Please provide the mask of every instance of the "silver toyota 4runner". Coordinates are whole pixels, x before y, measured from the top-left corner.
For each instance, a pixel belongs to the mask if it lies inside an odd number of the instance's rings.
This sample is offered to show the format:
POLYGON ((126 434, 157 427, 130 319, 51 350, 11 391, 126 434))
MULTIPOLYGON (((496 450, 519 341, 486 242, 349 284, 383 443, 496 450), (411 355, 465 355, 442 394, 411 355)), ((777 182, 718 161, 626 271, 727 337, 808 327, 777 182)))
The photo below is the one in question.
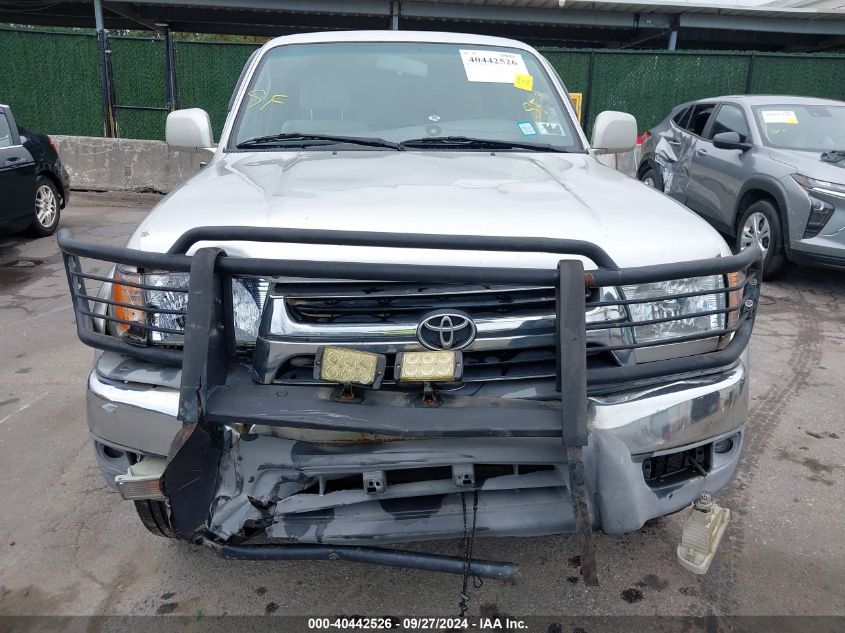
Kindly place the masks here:
POLYGON ((459 537, 582 534, 584 576, 594 580, 593 529, 613 534, 636 530, 651 518, 675 512, 727 484, 738 462, 747 415, 748 346, 760 289, 759 249, 733 254, 716 230, 674 200, 601 164, 595 156, 630 150, 637 128, 631 115, 608 111, 598 115, 588 144, 560 78, 536 50, 513 40, 466 35, 404 32, 352 32, 287 36, 270 41, 251 57, 236 87, 220 140, 214 148, 208 114, 195 108, 169 114, 166 140, 177 149, 210 153, 207 166, 157 205, 123 248, 79 242, 66 229, 59 233, 80 339, 100 351, 88 380, 88 420, 103 473, 155 533, 209 546, 227 557, 255 559, 344 559, 495 577, 512 576, 515 565, 379 548, 374 545, 459 537))

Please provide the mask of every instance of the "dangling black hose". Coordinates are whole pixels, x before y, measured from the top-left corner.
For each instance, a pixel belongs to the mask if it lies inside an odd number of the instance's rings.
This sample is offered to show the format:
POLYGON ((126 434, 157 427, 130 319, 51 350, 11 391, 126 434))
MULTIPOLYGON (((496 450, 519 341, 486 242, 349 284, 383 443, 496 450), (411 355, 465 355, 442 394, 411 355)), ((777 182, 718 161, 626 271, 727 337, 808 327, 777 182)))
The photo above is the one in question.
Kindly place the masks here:
MULTIPOLYGON (((360 562, 395 567, 400 567, 455 574, 463 574, 465 562, 464 558, 408 551, 359 546, 350 546, 286 544, 248 545, 222 545, 206 539, 204 544, 218 552, 223 558, 235 560, 257 560, 262 561, 285 560, 320 560, 360 562)), ((469 574, 485 578, 505 580, 513 579, 518 571, 518 566, 512 563, 481 560, 474 559, 469 561, 469 574)))

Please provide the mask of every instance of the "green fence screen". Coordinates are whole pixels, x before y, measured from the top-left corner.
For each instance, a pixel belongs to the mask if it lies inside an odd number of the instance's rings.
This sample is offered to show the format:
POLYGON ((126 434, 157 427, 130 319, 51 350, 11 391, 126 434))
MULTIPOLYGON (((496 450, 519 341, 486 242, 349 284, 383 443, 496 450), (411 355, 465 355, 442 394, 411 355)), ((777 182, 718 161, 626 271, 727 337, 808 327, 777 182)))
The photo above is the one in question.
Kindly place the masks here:
POLYGON ((205 109, 209 113, 216 141, 219 137, 228 109, 228 103, 235 85, 246 62, 257 46, 242 44, 224 44, 189 42, 176 42, 176 66, 180 107, 196 107, 205 109))
POLYGON ((563 52, 561 53, 545 53, 546 57, 555 69, 570 92, 576 92, 585 93, 589 82, 589 68, 593 55, 588 52, 563 52))
MULTIPOLYGON (((550 61, 570 91, 583 93, 582 110, 588 132, 597 113, 607 109, 627 111, 635 116, 642 131, 663 119, 673 106, 685 101, 724 94, 761 93, 796 94, 845 100, 845 55, 619 50, 543 49, 543 53, 550 61)), ((96 38, 91 34, 46 33, 0 27, 0 56, 16 60, 0 73, 0 102, 8 102, 23 125, 55 134, 102 135, 104 130, 96 38)), ((165 49, 161 38, 110 37, 110 44, 118 129, 121 138, 163 139, 165 116, 165 49)), ((219 134, 226 116, 229 98, 245 62, 257 46, 250 44, 179 41, 175 42, 176 74, 179 107, 201 107, 209 112, 215 134, 219 134)))
POLYGON ((845 100, 845 57, 809 57, 778 55, 757 55, 754 64, 750 92, 757 94, 779 94, 806 95, 845 100))
POLYGON ((32 129, 57 134, 100 136, 104 133, 101 92, 97 60, 97 46, 95 37, 89 35, 19 32, 0 29, 0 59, 4 60, 0 74, 0 102, 11 106, 19 124, 32 129))
POLYGON ((674 105, 686 101, 710 96, 743 93, 747 73, 748 59, 743 57, 680 55, 670 56, 664 53, 630 54, 615 53, 597 55, 594 63, 593 82, 589 113, 592 119, 602 110, 618 110, 629 112, 635 116, 641 130, 647 129, 663 119, 674 105))
POLYGON ((116 117, 119 136, 126 138, 157 139, 163 138, 164 124, 167 112, 165 108, 165 53, 163 39, 110 38, 110 43, 116 107, 116 117))
POLYGON ((581 92, 584 96, 585 127, 589 129, 596 115, 603 110, 619 110, 629 112, 636 117, 641 130, 648 129, 663 119, 672 107, 683 102, 712 96, 732 94, 785 94, 823 97, 845 100, 845 55, 802 55, 798 54, 645 51, 636 50, 591 52, 547 49, 542 51, 559 73, 570 92, 581 92))

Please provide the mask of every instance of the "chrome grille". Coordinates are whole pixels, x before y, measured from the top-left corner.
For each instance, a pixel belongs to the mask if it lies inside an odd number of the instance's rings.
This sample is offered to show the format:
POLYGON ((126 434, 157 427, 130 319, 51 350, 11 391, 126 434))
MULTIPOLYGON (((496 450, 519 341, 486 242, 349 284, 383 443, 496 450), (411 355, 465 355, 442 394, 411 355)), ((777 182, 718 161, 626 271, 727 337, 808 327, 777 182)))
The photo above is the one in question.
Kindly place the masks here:
MULTIPOLYGON (((462 382, 473 383, 527 379, 552 379, 556 373, 555 320, 555 289, 547 287, 470 286, 445 285, 427 286, 400 284, 310 284, 307 288, 294 284, 276 284, 270 294, 274 335, 268 337, 272 352, 268 355, 278 361, 262 378, 278 383, 314 383, 313 366, 316 349, 322 345, 340 344, 385 354, 387 361, 385 386, 390 386, 396 351, 423 349, 416 338, 416 327, 424 315, 433 310, 453 309, 469 314, 477 326, 478 336, 468 348, 463 350, 464 365, 462 382)), ((610 354, 591 356, 587 361, 594 364, 617 364, 610 354)), ((586 300, 590 300, 595 291, 587 292, 586 300)))
POLYGON ((442 309, 458 309, 469 313, 475 319, 505 315, 527 313, 554 314, 555 292, 553 288, 532 287, 524 288, 511 288, 502 286, 466 287, 433 286, 429 287, 396 285, 373 286, 367 285, 322 288, 318 291, 304 293, 293 288, 282 288, 289 314, 298 322, 327 324, 336 323, 372 323, 417 320, 428 311, 442 309))

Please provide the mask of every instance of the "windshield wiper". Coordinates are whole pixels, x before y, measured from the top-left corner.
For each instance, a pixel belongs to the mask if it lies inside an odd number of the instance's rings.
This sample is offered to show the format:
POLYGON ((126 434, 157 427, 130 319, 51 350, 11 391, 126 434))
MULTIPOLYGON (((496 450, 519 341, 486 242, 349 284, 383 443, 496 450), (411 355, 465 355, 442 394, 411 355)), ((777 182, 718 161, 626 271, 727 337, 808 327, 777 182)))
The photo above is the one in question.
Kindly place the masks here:
POLYGON ((463 136, 443 136, 441 137, 430 137, 405 140, 398 144, 402 147, 424 147, 428 146, 461 147, 479 149, 528 149, 538 151, 568 153, 568 150, 562 149, 549 144, 530 143, 491 139, 474 138, 463 136))
POLYGON ((237 149, 243 148, 274 145, 285 146, 292 145, 284 141, 300 141, 294 145, 304 147, 310 145, 344 143, 376 147, 384 147, 401 151, 400 144, 378 138, 317 134, 290 132, 256 137, 241 142, 236 145, 237 149))
POLYGON ((820 159, 825 162, 836 163, 845 160, 845 150, 833 150, 821 154, 820 159))

